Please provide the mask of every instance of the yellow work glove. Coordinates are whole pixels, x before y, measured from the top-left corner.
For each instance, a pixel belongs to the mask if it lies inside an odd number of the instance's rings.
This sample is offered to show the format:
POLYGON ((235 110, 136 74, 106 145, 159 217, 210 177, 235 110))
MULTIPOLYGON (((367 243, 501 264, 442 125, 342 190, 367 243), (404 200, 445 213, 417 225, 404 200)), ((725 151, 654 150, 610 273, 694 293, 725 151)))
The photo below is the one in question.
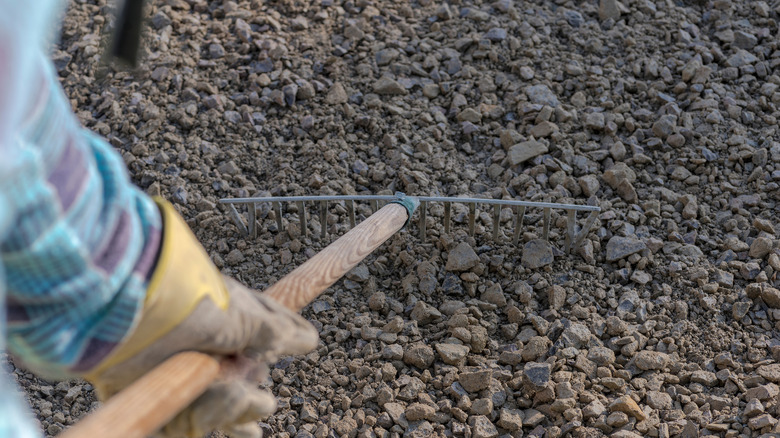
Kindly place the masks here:
POLYGON ((157 265, 151 279, 140 321, 125 341, 109 356, 83 377, 93 383, 101 399, 108 398, 174 354, 183 351, 197 351, 218 355, 237 355, 251 359, 250 366, 243 365, 241 375, 215 382, 207 391, 171 421, 158 435, 165 437, 200 437, 211 431, 219 429, 229 433, 232 438, 259 438, 262 434, 256 421, 266 418, 276 410, 276 402, 272 395, 258 389, 257 380, 267 375, 267 364, 274 362, 281 356, 307 353, 316 347, 319 337, 313 326, 300 316, 258 293, 220 274, 185 223, 168 202, 158 201, 163 219, 163 239, 157 265))

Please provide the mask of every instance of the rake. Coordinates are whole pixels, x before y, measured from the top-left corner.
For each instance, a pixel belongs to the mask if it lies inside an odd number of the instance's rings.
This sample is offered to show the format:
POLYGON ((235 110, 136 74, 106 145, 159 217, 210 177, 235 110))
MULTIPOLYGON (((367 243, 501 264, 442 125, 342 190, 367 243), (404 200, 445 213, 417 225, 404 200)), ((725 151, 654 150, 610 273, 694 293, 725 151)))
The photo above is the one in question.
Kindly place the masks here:
MULTIPOLYGON (((424 240, 426 233, 425 225, 428 203, 445 203, 445 230, 450 231, 451 204, 459 202, 469 204, 469 232, 474 235, 476 210, 479 205, 493 206, 494 224, 499 224, 500 209, 506 206, 513 207, 515 215, 513 241, 517 243, 526 208, 542 208, 544 213, 543 237, 547 238, 550 226, 551 209, 567 210, 567 250, 578 246, 585 237, 600 211, 599 207, 506 200, 434 197, 413 198, 398 193, 394 196, 330 196, 223 199, 239 229, 245 236, 257 236, 256 211, 258 204, 271 203, 275 210, 278 229, 282 229, 281 213, 282 203, 293 202, 298 204, 302 233, 307 233, 305 204, 313 202, 320 204, 321 236, 326 237, 327 202, 345 202, 352 229, 269 288, 265 293, 293 311, 299 311, 345 274, 410 221, 415 210, 420 209, 420 235, 424 240), (359 224, 355 225, 355 201, 368 201, 375 213, 359 224), (583 228, 576 232, 576 211, 590 211, 583 228), (235 205, 249 204, 247 225, 243 220, 235 205)), ((206 354, 190 351, 177 353, 107 401, 102 407, 62 434, 62 438, 101 437, 143 438, 155 432, 201 394, 220 375, 221 367, 230 365, 206 354)), ((493 239, 498 240, 497 226, 493 227, 493 239)))
MULTIPOLYGON (((563 210, 567 212, 564 251, 568 253, 580 245, 597 219, 600 208, 596 206, 514 200, 452 197, 417 197, 419 203, 417 225, 420 240, 424 242, 427 234, 428 205, 434 203, 444 204, 443 226, 446 234, 451 233, 452 205, 457 203, 468 205, 468 234, 474 236, 478 207, 483 206, 492 210, 492 241, 500 242, 500 216, 503 208, 507 207, 512 208, 513 222, 511 241, 514 247, 518 245, 527 208, 543 209, 542 239, 549 240, 551 213, 553 209, 563 210), (577 230, 577 212, 589 212, 582 229, 577 230)), ((355 212, 355 202, 359 201, 368 202, 374 212, 384 203, 392 202, 406 195, 397 192, 395 196, 383 195, 343 195, 231 198, 221 199, 220 203, 228 206, 229 215, 241 234, 246 237, 256 238, 258 231, 257 208, 264 204, 270 204, 276 220, 277 230, 283 230, 282 207, 284 203, 292 203, 297 206, 300 229, 304 237, 308 236, 307 204, 317 205, 319 209, 320 236, 323 241, 327 236, 327 216, 329 203, 344 203, 349 219, 350 228, 354 228, 356 223, 355 212), (236 207, 246 204, 247 215, 246 222, 236 207)))

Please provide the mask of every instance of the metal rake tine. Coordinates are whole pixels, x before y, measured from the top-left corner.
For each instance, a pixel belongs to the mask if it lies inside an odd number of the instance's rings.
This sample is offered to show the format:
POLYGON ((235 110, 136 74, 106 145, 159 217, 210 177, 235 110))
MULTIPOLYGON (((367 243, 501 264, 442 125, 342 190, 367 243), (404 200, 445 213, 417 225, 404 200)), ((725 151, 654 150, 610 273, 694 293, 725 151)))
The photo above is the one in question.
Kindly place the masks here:
POLYGON ((370 203, 371 203, 372 213, 376 212, 378 209, 378 200, 374 199, 372 199, 370 203))
POLYGON ((347 207, 350 224, 350 228, 354 228, 356 225, 355 213, 354 202, 353 200, 348 200, 347 203, 347 207))
POLYGON ((544 212, 543 233, 543 239, 546 241, 550 240, 549 239, 549 235, 551 215, 551 208, 547 207, 548 208, 544 208, 544 212))
POLYGON ((567 231, 565 241, 565 252, 570 253, 572 246, 571 246, 575 236, 576 230, 576 210, 567 210, 567 231))
POLYGON ((249 212, 248 219, 249 217, 248 226, 248 233, 250 238, 257 238, 256 212, 257 204, 252 202, 248 207, 249 212))
POLYGON ((282 209, 281 202, 274 202, 273 204, 275 211, 276 220, 278 228, 277 232, 282 232, 283 228, 282 219, 282 209))
POLYGON ((444 202, 444 230, 446 234, 449 234, 450 230, 451 205, 451 202, 444 202))
POLYGON ((517 245, 519 242, 520 233, 522 229, 526 206, 517 206, 515 213, 515 223, 513 239, 513 245, 517 245))
POLYGON ((475 222, 476 204, 474 203, 470 203, 469 206, 469 236, 473 236, 475 232, 475 222))
POLYGON ((327 201, 320 201, 320 212, 321 234, 321 238, 324 240, 327 236, 327 201))
POLYGON ((420 217, 419 221, 420 237, 421 242, 425 243, 426 234, 426 230, 427 208, 427 202, 420 202, 419 209, 420 213, 420 217))
POLYGON ((299 201, 298 203, 300 219, 301 233, 303 237, 307 237, 307 223, 305 205, 303 201, 299 201))
POLYGON ((246 227, 241 219, 240 215, 236 209, 234 204, 230 204, 229 212, 241 235, 245 236, 249 235, 246 227))
POLYGON ((593 225, 598 215, 599 211, 592 211, 588 217, 584 226, 579 232, 576 236, 573 243, 573 248, 576 249, 580 246, 589 232, 593 225))
POLYGON ((493 241, 496 242, 498 241, 500 223, 499 223, 501 207, 499 204, 494 205, 493 218, 493 241))

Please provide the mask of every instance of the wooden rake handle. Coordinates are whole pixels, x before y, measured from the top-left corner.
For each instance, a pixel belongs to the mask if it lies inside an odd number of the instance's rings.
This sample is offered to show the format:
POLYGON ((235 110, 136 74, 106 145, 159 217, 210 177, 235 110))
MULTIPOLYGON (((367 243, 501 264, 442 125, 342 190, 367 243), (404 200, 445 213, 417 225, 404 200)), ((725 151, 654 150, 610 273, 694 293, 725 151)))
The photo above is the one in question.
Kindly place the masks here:
MULTIPOLYGON (((194 400, 217 378, 220 372, 220 365, 217 359, 206 354, 194 352, 181 352, 165 361, 107 401, 102 407, 63 433, 61 438, 83 438, 104 437, 143 438, 157 431, 194 400)), ((299 311, 359 263, 369 254, 404 226, 410 214, 405 206, 393 203, 385 206, 269 288, 265 293, 291 310, 299 311)))

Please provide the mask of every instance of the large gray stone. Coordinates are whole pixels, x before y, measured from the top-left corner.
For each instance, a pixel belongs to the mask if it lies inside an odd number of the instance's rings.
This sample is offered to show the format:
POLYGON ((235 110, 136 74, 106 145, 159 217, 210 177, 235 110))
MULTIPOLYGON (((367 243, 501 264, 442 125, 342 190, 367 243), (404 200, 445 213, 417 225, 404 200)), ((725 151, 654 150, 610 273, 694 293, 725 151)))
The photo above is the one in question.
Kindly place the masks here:
POLYGON ((545 85, 533 85, 525 88, 525 93, 531 102, 536 104, 547 105, 553 107, 557 107, 559 104, 557 97, 549 87, 545 85))
POLYGON ((447 262, 445 268, 448 271, 460 272, 461 271, 467 271, 475 266, 479 263, 479 257, 467 242, 462 242, 449 252, 447 262))
POLYGON ((509 149, 507 158, 512 166, 515 166, 537 156, 548 152, 548 147, 543 143, 533 140, 526 141, 516 144, 509 149))
POLYGON ((534 239, 525 244, 522 255, 521 262, 524 267, 531 269, 537 269, 550 264, 553 263, 554 259, 551 245, 547 242, 541 239, 534 239))
POLYGON ((606 246, 606 255, 607 261, 613 262, 614 261, 619 260, 646 249, 646 244, 642 241, 636 238, 617 236, 613 236, 608 242, 606 246))

